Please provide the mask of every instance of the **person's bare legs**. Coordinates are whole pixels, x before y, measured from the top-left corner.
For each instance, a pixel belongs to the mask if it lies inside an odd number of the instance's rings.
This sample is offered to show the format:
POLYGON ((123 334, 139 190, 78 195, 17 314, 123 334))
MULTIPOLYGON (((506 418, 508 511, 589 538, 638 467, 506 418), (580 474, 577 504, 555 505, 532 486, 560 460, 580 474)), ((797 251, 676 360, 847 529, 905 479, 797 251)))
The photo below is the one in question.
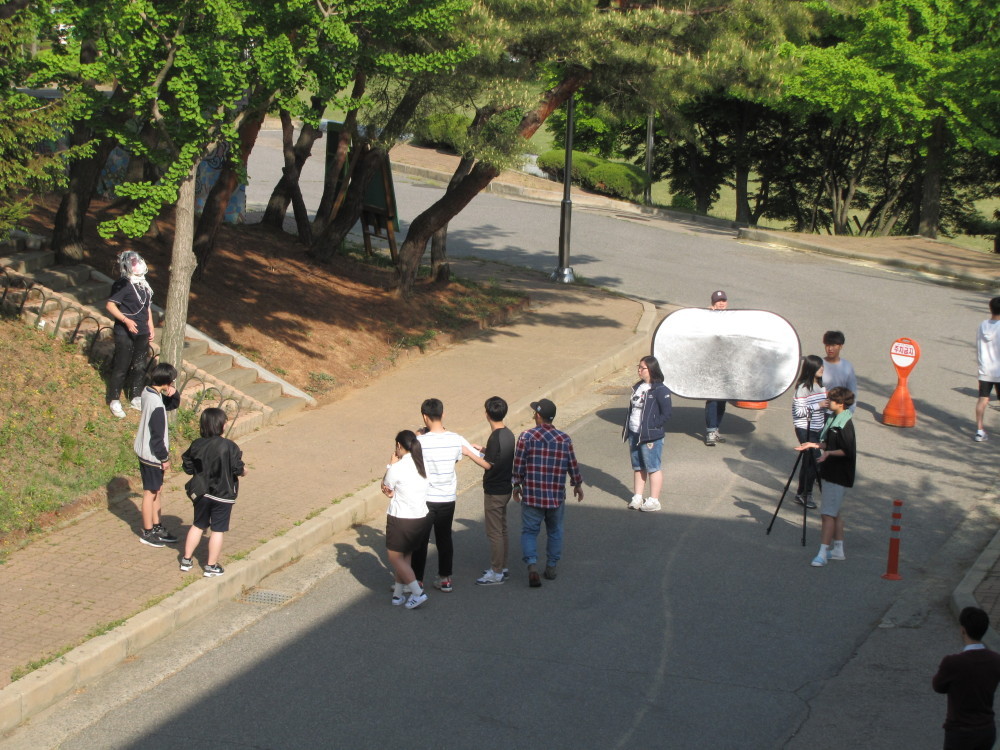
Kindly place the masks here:
POLYGON ((416 577, 410 563, 411 559, 412 553, 404 554, 398 551, 388 550, 388 556, 390 564, 393 568, 396 582, 409 585, 415 581, 416 577))
POLYGON ((143 529, 149 530, 156 524, 160 523, 160 513, 161 509, 160 498, 160 491, 155 492, 144 489, 141 508, 143 529))
POLYGON ((841 514, 834 519, 833 541, 843 543, 844 537, 844 522, 841 514))
POLYGON ((192 525, 190 528, 186 538, 184 555, 182 556, 186 559, 191 559, 194 552, 204 533, 204 530, 192 525))
POLYGON ((219 559, 223 541, 224 533, 223 532, 210 532, 208 544, 208 554, 207 565, 216 565, 219 559))
MULTIPOLYGON (((648 476, 646 470, 634 471, 634 495, 639 496, 643 496, 645 486, 648 476)), ((656 496, 655 492, 653 496, 656 496)))
POLYGON ((834 517, 826 515, 821 515, 821 544, 829 546, 835 537, 842 541, 843 538, 843 524, 838 517, 834 517), (840 527, 839 536, 836 533, 838 522, 840 527))
POLYGON ((975 411, 977 427, 977 430, 984 430, 984 417, 989 400, 989 396, 984 397, 978 397, 975 411))
POLYGON ((662 488, 663 476, 663 471, 656 471, 648 474, 648 478, 650 490, 649 497, 658 499, 662 488))

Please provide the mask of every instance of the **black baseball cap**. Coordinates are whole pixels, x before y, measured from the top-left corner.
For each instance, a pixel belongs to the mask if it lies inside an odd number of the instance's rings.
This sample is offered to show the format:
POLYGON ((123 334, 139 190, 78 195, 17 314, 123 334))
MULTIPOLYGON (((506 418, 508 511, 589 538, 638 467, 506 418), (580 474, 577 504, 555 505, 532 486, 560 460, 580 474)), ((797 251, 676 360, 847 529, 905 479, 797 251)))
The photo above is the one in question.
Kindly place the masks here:
POLYGON ((542 399, 530 404, 532 410, 540 415, 544 419, 550 421, 556 417, 556 405, 550 400, 546 399, 542 399))

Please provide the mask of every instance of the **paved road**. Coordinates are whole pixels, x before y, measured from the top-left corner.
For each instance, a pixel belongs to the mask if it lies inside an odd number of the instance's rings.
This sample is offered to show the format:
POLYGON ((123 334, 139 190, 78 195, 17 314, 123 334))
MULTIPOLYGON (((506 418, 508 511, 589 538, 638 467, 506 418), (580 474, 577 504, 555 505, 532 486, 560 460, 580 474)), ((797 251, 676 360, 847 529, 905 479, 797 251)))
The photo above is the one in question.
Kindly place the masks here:
MULTIPOLYGON (((459 585, 454 595, 435 595, 425 610, 404 613, 390 607, 379 525, 362 527, 269 585, 289 592, 315 581, 308 595, 274 612, 160 684, 160 679, 191 659, 181 637, 60 709, 25 731, 64 725, 65 747, 293 747, 526 747, 683 747, 746 748, 938 747, 943 703, 926 685, 941 655, 958 646, 944 603, 949 588, 997 527, 997 518, 977 501, 995 477, 996 445, 971 443, 975 327, 984 314, 982 295, 874 268, 736 243, 727 232, 663 222, 637 222, 579 209, 574 215, 574 268, 592 282, 652 300, 703 306, 711 289, 726 288, 733 307, 773 309, 796 325, 807 352, 820 353, 819 336, 829 327, 844 329, 861 384, 858 423, 861 480, 848 506, 847 561, 821 570, 809 567, 817 532, 814 518, 806 550, 799 545, 799 517, 789 508, 768 537, 763 533, 792 460, 787 396, 763 412, 732 412, 723 427, 731 443, 710 450, 700 443, 701 405, 680 400, 668 440, 668 486, 662 514, 626 512, 628 469, 617 435, 623 396, 604 396, 632 375, 597 386, 572 425, 591 489, 584 505, 572 508, 565 567, 559 580, 533 592, 520 579, 487 591, 470 585, 486 558, 476 492, 463 497, 458 546, 459 585), (896 383, 886 353, 899 335, 917 339, 924 353, 910 381, 920 420, 911 431, 882 427, 876 419, 896 383), (903 583, 882 581, 890 500, 905 499, 903 583), (79 729, 118 704, 125 703, 80 734, 79 729)), ((555 207, 481 196, 453 223, 449 236, 453 255, 474 254, 545 269, 552 267, 559 212, 555 207)), ((430 187, 399 181, 397 191, 403 216, 411 216, 436 195, 430 187)), ((221 630, 253 621, 246 604, 231 604, 217 618, 221 630)), ((185 637, 209 640, 209 626, 185 637)))

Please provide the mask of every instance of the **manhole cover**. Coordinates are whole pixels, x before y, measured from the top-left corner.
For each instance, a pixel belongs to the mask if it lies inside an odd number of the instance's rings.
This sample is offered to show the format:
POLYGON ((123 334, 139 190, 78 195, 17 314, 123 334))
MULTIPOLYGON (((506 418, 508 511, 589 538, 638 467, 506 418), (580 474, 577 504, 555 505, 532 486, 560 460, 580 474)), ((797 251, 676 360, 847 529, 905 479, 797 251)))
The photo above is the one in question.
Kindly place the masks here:
POLYGON ((247 592, 236 600, 243 603, 265 604, 270 605, 282 604, 293 598, 291 594, 270 590, 259 590, 255 589, 247 592))

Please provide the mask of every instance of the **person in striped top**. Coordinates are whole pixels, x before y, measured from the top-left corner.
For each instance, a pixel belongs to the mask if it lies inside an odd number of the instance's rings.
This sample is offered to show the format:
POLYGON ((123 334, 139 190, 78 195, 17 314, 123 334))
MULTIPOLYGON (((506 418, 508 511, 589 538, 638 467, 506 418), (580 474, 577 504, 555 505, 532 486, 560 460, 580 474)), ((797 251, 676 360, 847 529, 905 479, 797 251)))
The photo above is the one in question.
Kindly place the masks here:
POLYGON ((563 522, 566 495, 565 482, 567 474, 578 502, 583 500, 582 479, 570 436, 551 425, 556 413, 556 405, 546 398, 531 403, 535 427, 524 432, 519 436, 515 450, 512 478, 513 499, 522 505, 522 558, 528 567, 530 587, 541 587, 541 582, 537 569, 537 538, 544 520, 547 533, 545 579, 556 579, 556 566, 561 557, 563 522))
MULTIPOLYGON (((826 416, 825 411, 829 406, 827 391, 822 382, 824 363, 822 359, 815 355, 808 355, 803 358, 800 374, 795 386, 792 409, 793 427, 799 444, 816 440, 825 423, 826 416)), ((817 472, 816 460, 818 452, 803 455, 795 501, 809 508, 817 508, 812 498, 812 492, 817 472)))

